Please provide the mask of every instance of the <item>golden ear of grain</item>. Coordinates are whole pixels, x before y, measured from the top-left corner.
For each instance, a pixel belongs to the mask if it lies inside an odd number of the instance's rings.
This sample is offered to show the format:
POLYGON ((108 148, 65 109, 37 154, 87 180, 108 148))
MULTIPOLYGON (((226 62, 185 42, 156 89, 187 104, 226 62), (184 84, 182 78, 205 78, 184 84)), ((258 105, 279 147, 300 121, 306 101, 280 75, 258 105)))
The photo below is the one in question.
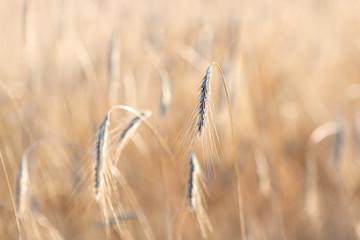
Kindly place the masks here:
POLYGON ((212 228, 211 223, 205 209, 206 203, 205 197, 206 187, 204 183, 204 176, 197 158, 194 152, 192 150, 190 154, 189 165, 189 174, 188 179, 187 194, 188 206, 190 210, 196 221, 198 227, 199 227, 201 234, 203 238, 207 238, 208 232, 212 232, 212 228))
POLYGON ((200 91, 200 95, 198 101, 198 116, 197 127, 196 132, 200 137, 203 131, 203 128, 205 128, 208 121, 210 121, 206 118, 208 117, 210 95, 210 81, 212 65, 210 65, 207 69, 204 77, 201 84, 200 91))
POLYGON ((123 149, 131 137, 135 132, 136 130, 144 120, 148 119, 151 115, 151 111, 145 111, 138 113, 141 115, 136 115, 135 117, 130 120, 126 126, 119 135, 115 148, 116 148, 114 158, 114 164, 116 165, 120 158, 120 155, 123 149))
POLYGON ((211 95, 211 86, 210 82, 211 78, 212 64, 207 67, 205 74, 201 81, 196 106, 182 129, 176 150, 176 154, 180 155, 179 160, 180 169, 183 170, 188 159, 188 152, 193 149, 197 150, 201 148, 203 154, 202 158, 205 163, 205 172, 208 174, 214 173, 214 162, 220 165, 218 150, 220 144, 214 119, 211 95))
POLYGON ((108 114, 107 114, 100 126, 98 132, 96 144, 95 155, 96 153, 95 172, 95 192, 97 197, 98 197, 100 185, 101 185, 102 175, 103 169, 102 171, 102 166, 106 160, 107 154, 107 147, 109 120, 108 114))

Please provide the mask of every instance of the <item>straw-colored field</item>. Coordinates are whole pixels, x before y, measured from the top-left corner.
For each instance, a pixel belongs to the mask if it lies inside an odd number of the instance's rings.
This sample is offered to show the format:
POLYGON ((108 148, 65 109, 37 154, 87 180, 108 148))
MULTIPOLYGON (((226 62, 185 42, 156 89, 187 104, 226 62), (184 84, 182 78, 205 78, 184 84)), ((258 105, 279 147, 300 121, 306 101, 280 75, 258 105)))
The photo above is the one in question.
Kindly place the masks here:
POLYGON ((0 239, 203 239, 332 239, 360 239, 360 2, 354 0, 282 1, 278 0, 174 1, 46 0, 0 1, 0 147, 3 163, 0 172, 0 239), (221 72, 214 63, 210 79, 205 73, 212 62, 217 62, 223 70, 227 85, 234 127, 232 131, 226 92, 223 85, 221 72), (199 160, 189 161, 192 149, 199 160))

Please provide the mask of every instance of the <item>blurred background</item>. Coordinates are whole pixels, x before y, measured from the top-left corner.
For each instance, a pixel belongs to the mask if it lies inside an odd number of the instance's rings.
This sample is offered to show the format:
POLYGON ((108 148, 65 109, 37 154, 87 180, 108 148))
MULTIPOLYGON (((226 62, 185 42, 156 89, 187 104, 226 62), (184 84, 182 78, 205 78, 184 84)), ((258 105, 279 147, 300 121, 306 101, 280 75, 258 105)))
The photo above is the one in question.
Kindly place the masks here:
MULTIPOLYGON (((228 85, 235 127, 241 191, 247 239, 360 239, 360 2, 353 0, 341 1, 321 0, 289 1, 271 0, 184 1, 162 0, 144 1, 76 0, 32 0, 12 1, 0 0, 0 137, 0 147, 14 198, 16 191, 16 177, 20 160, 28 147, 29 173, 31 198, 27 208, 41 216, 40 226, 55 229, 65 239, 121 239, 117 233, 98 227, 102 212, 93 197, 94 144, 97 130, 110 107, 119 104, 130 106, 138 110, 149 110, 153 113, 149 119, 171 151, 170 158, 150 129, 141 125, 124 149, 117 167, 131 189, 134 197, 123 204, 124 209, 140 209, 148 223, 152 239, 202 239, 196 222, 187 208, 186 192, 187 166, 182 172, 176 163, 176 149, 183 140, 181 135, 197 103, 198 89, 207 67, 214 61, 222 67, 228 85)), ((240 239, 240 224, 238 218, 230 123, 220 72, 214 68, 211 80, 214 119, 219 137, 219 164, 214 166, 214 174, 205 174, 208 193, 206 210, 213 228, 207 239, 240 239)), ((0 239, 17 239, 14 212, 3 169, 0 170, 0 239)), ((148 239, 140 220, 133 218, 122 222, 134 239, 148 239)), ((119 112, 118 123, 125 124, 134 116, 119 112)), ((30 225, 23 234, 23 239, 34 239, 30 225)), ((202 164, 202 153, 197 153, 202 164)), ((41 236, 46 240, 54 237, 41 236)))

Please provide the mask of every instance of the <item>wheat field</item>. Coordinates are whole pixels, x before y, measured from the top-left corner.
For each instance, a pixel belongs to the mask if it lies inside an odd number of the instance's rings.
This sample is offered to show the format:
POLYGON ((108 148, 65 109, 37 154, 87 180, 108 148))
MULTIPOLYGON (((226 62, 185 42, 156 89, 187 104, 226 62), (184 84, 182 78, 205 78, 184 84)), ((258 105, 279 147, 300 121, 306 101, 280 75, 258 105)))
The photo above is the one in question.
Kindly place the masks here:
POLYGON ((144 1, 76 0, 30 0, 12 1, 0 0, 0 149, 2 164, 0 172, 0 239, 240 239, 257 240, 268 239, 360 239, 360 2, 353 0, 341 1, 319 0, 292 1, 270 0, 183 1, 163 0, 144 1))

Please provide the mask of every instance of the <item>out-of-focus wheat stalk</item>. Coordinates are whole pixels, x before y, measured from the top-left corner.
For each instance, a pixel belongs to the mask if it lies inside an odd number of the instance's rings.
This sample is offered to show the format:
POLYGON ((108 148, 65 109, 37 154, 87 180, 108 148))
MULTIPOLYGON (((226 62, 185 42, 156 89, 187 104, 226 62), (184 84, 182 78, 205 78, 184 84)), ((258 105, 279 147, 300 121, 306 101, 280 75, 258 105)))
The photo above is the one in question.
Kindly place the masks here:
POLYGON ((141 212, 134 210, 125 210, 118 213, 117 212, 115 217, 113 216, 105 222, 103 221, 99 222, 96 224, 98 228, 104 228, 108 227, 112 225, 117 221, 123 221, 131 219, 136 218, 141 214, 142 214, 141 212))
POLYGON ((161 87, 161 95, 160 108, 161 116, 163 116, 163 117, 167 114, 168 108, 170 104, 172 95, 171 93, 170 86, 170 82, 169 77, 166 71, 164 70, 160 70, 159 75, 160 75, 161 87))
POLYGON ((108 88, 109 96, 110 100, 113 104, 117 102, 118 98, 118 94, 120 89, 120 81, 121 73, 120 69, 121 59, 120 53, 121 51, 120 46, 121 42, 118 40, 119 36, 119 30, 117 29, 116 28, 112 34, 108 50, 107 66, 108 76, 108 88))
POLYGON ((317 128, 311 133, 309 141, 309 149, 306 157, 305 181, 305 185, 304 202, 303 206, 305 212, 312 222, 314 229, 320 229, 321 223, 321 217, 318 187, 317 178, 318 180, 318 163, 316 157, 316 146, 327 137, 337 134, 338 130, 336 121, 332 121, 323 124, 317 128))
POLYGON ((7 170, 5 166, 5 164, 2 153, 0 150, 0 155, 2 166, 4 173, 6 181, 7 186, 9 193, 11 201, 11 203, 13 210, 15 220, 16 224, 17 234, 18 232, 18 238, 21 239, 21 230, 17 213, 14 199, 10 185, 9 179, 8 177, 7 170))
POLYGON ((45 216, 37 212, 33 212, 30 206, 30 193, 29 189, 30 187, 28 167, 28 163, 27 154, 24 155, 19 164, 18 169, 16 187, 16 211, 19 219, 19 223, 21 227, 20 235, 24 235, 24 239, 43 239, 62 240, 63 238, 56 228, 49 222, 45 216))
POLYGON ((269 168, 267 160, 264 155, 260 152, 256 152, 255 154, 256 174, 258 182, 258 186, 261 194, 266 197, 268 197, 271 192, 272 188, 270 178, 269 168))

